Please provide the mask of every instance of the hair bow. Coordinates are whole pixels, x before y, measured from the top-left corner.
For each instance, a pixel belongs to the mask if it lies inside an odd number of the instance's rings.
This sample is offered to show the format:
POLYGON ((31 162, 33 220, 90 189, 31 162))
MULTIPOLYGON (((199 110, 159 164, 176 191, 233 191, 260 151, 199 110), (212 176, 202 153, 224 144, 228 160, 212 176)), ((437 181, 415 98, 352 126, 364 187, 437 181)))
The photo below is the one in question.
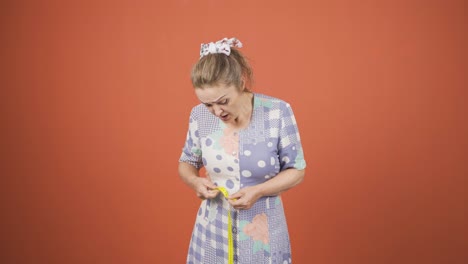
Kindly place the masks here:
POLYGON ((223 53, 228 56, 230 55, 231 51, 231 47, 236 47, 241 48, 242 44, 238 39, 234 38, 225 38, 221 40, 220 40, 215 43, 211 42, 207 44, 201 44, 200 54, 200 58, 209 54, 223 53))

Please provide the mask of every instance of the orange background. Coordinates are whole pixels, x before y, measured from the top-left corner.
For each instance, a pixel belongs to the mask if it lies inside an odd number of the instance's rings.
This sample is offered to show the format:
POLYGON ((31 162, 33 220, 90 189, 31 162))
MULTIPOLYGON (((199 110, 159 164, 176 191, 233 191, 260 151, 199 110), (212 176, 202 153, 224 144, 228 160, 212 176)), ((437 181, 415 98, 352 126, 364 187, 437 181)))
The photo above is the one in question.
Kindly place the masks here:
POLYGON ((189 78, 190 67, 198 59, 200 43, 236 36, 244 43, 243 52, 251 59, 256 79, 255 91, 281 98, 291 103, 298 121, 308 165, 305 181, 284 195, 293 252, 294 263, 468 263, 467 157, 468 153, 467 98, 467 10, 465 1, 225 1, 221 0, 131 1, 10 1, 0 3, 1 53, 2 180, 1 189, 1 263, 184 263, 199 201, 177 176, 177 165, 187 128, 190 109, 197 103, 189 78))

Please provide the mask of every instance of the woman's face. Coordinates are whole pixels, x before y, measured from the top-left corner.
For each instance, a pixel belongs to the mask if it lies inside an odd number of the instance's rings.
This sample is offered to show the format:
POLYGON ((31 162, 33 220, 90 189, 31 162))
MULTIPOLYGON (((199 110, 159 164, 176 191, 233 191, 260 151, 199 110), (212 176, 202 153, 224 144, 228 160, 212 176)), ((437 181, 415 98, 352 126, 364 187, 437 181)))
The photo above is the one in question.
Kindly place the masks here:
POLYGON ((201 102, 207 107, 209 111, 224 122, 227 123, 233 123, 239 116, 242 108, 245 101, 243 97, 243 92, 234 86, 227 86, 222 84, 218 85, 201 88, 196 88, 195 91, 196 95, 201 102))

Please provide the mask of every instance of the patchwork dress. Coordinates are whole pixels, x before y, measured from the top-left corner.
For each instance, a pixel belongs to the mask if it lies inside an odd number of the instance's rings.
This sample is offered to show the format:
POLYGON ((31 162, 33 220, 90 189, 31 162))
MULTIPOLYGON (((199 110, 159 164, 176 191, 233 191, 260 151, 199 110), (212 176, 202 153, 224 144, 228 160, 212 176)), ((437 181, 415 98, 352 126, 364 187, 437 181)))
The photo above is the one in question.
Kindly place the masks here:
MULTIPOLYGON (((233 194, 242 188, 259 184, 274 178, 279 172, 291 168, 301 170, 306 167, 295 117, 289 104, 279 99, 255 93, 252 117, 249 126, 239 131, 228 128, 220 119, 215 116, 202 104, 195 106, 191 112, 187 137, 180 160, 199 168, 204 167, 214 185, 226 187, 229 194, 233 194)), ((261 197, 249 210, 235 210, 221 193, 216 198, 203 200, 197 214, 188 252, 187 263, 194 264, 207 264, 228 263, 228 211, 231 210, 234 251, 234 263, 246 264, 255 263, 291 263, 290 241, 282 202, 280 196, 261 197)))

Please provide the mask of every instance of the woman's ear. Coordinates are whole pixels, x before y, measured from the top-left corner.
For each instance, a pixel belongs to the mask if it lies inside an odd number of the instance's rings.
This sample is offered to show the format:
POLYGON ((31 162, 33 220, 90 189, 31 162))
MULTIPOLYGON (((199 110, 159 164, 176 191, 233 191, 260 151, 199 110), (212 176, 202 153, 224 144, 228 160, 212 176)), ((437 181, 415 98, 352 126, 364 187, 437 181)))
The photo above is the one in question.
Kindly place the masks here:
POLYGON ((243 78, 240 80, 242 80, 241 87, 241 92, 247 91, 246 90, 246 84, 245 77, 241 77, 243 78))

